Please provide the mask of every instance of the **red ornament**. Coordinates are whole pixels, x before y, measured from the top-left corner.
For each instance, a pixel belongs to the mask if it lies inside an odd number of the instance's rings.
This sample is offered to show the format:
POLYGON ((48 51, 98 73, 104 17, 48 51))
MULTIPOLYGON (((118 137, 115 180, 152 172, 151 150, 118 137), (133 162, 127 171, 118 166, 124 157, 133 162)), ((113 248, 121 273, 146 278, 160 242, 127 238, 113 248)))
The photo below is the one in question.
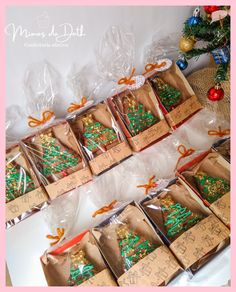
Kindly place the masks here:
POLYGON ((217 85, 216 85, 213 87, 209 89, 208 94, 208 99, 212 101, 218 101, 222 99, 223 99, 224 95, 224 91, 218 83, 217 85))
POLYGON ((213 12, 220 10, 220 6, 204 6, 204 9, 207 14, 211 14, 213 12))

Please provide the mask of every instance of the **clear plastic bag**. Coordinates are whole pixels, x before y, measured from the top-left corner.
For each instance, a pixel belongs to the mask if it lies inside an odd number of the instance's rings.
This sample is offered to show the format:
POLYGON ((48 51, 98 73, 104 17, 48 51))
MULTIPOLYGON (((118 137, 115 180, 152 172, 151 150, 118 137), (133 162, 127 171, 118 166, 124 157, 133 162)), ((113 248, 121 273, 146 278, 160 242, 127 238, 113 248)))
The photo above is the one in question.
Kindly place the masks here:
POLYGON ((75 219, 78 215, 78 208, 80 200, 78 188, 74 190, 63 195, 53 200, 48 207, 43 210, 43 216, 48 229, 49 234, 55 234, 58 227, 63 231, 63 235, 61 236, 56 244, 59 245, 63 240, 67 240, 74 236, 72 232, 73 226, 76 224, 75 219))
POLYGON ((166 189, 156 194, 146 198, 141 202, 141 206, 154 224, 157 230, 161 235, 166 244, 170 245, 172 251, 181 263, 184 268, 189 270, 194 273, 215 255, 221 249, 228 245, 229 241, 229 231, 225 225, 205 207, 201 200, 198 197, 184 182, 178 179, 174 179, 166 189))
POLYGON ((92 232, 97 240, 103 254, 110 266, 117 279, 120 286, 128 285, 129 286, 139 286, 143 285, 148 286, 152 285, 155 286, 166 285, 169 280, 171 279, 181 270, 174 258, 170 257, 171 253, 164 246, 160 238, 156 235, 147 219, 138 207, 133 203, 123 206, 117 210, 107 219, 93 229, 92 232), (149 263, 149 259, 156 262, 153 265, 154 272, 161 264, 160 257, 155 255, 164 249, 166 258, 170 260, 170 265, 173 265, 175 272, 169 270, 169 278, 159 275, 155 278, 153 277, 152 272, 146 273, 138 272, 144 263, 142 259, 146 259, 145 263, 149 263), (130 279, 131 273, 132 275, 132 279, 130 279))
POLYGON ((178 33, 173 33, 167 36, 163 37, 162 38, 163 33, 159 30, 152 38, 152 40, 150 44, 145 47, 143 56, 144 64, 145 65, 149 63, 155 64, 156 63, 161 59, 166 58, 168 58, 172 60, 176 60, 178 56, 179 52, 178 45, 179 40, 179 36, 178 33))
POLYGON ((210 111, 207 109, 203 109, 182 125, 179 131, 184 139, 188 141, 188 142, 194 149, 198 149, 207 150, 216 142, 224 137, 225 138, 230 137, 230 126, 229 122, 216 115, 215 113, 210 111))
POLYGON ((55 115, 53 111, 53 104, 56 96, 60 90, 60 75, 52 65, 46 61, 41 61, 43 62, 33 63, 28 66, 25 72, 24 79, 24 92, 27 100, 27 104, 26 108, 28 113, 32 118, 29 122, 30 127, 35 127, 39 128, 44 127, 54 119, 55 115), (38 124, 36 120, 41 120, 45 111, 48 119, 45 123, 38 124))
POLYGON ((27 70, 25 76, 25 90, 27 98, 27 107, 30 114, 28 118, 28 126, 37 130, 22 140, 22 144, 33 165, 37 175, 45 187, 51 199, 52 199, 75 188, 91 179, 91 173, 87 166, 81 150, 67 121, 63 120, 59 120, 53 123, 55 116, 53 109, 54 102, 59 89, 59 75, 51 65, 45 62, 30 65, 27 70))
POLYGON ((100 73, 104 79, 112 81, 116 83, 121 77, 130 75, 134 66, 135 50, 135 40, 134 35, 131 29, 123 26, 110 26, 104 34, 101 39, 98 45, 95 53, 96 53, 97 66, 100 73))
POLYGON ((49 286, 80 286, 78 285, 87 286, 117 286, 111 274, 108 270, 99 250, 93 235, 89 231, 85 231, 70 240, 65 242, 50 252, 46 251, 41 258, 41 262, 46 279, 49 286))
POLYGON ((145 50, 144 56, 145 66, 145 70, 144 75, 151 85, 155 93, 161 109, 172 129, 176 129, 176 127, 182 124, 186 119, 190 117, 202 108, 202 107, 190 85, 176 64, 170 60, 177 57, 177 44, 176 35, 172 38, 169 36, 162 40, 158 39, 153 41, 145 50))
POLYGON ((205 205, 209 207, 227 226, 230 226, 230 165, 217 153, 213 151, 209 151, 203 154, 197 159, 189 166, 182 168, 180 174, 183 179, 195 190, 200 198, 204 201, 205 205))
POLYGON ((7 109, 6 126, 7 145, 6 154, 6 173, 5 177, 6 189, 6 226, 7 228, 12 226, 26 218, 36 211, 41 209, 46 206, 48 198, 41 186, 39 181, 27 156, 23 150, 20 143, 17 141, 21 131, 17 132, 15 129, 23 115, 19 108, 17 106, 13 106, 7 109))
POLYGON ((230 163, 231 159, 231 153, 230 149, 231 147, 231 143, 230 138, 224 138, 226 139, 222 139, 217 142, 213 144, 212 148, 219 153, 230 163))
POLYGON ((16 143, 18 143, 23 136, 30 132, 27 123, 27 117, 26 113, 20 106, 16 105, 11 105, 13 106, 9 106, 6 110, 6 122, 5 126, 6 134, 6 146, 16 143))
POLYGON ((26 218, 38 210, 39 210, 46 206, 48 199, 47 195, 42 188, 38 179, 33 170, 31 165, 24 152, 19 144, 15 144, 8 147, 6 151, 6 226, 7 228, 12 226, 26 218))
POLYGON ((87 78, 86 73, 87 68, 86 67, 82 68, 79 68, 78 64, 74 63, 73 63, 70 69, 69 73, 67 77, 67 84, 71 91, 73 96, 73 100, 70 105, 67 109, 68 114, 69 113, 68 117, 77 115, 77 114, 91 106, 94 102, 93 96, 93 92, 90 92, 89 86, 89 82, 87 78))
MULTIPOLYGON (((108 104, 119 125, 128 139, 136 136, 155 125, 159 124, 158 128, 162 128, 157 132, 162 132, 158 137, 154 135, 153 140, 156 140, 169 132, 168 125, 164 125, 165 122, 150 84, 146 83, 144 75, 135 75, 134 61, 135 51, 135 47, 134 36, 132 32, 117 26, 112 26, 105 33, 100 42, 96 57, 97 57, 98 68, 103 76, 105 78, 114 82, 114 89, 111 95, 108 99, 108 104)), ((146 142, 141 143, 142 145, 138 148, 144 148, 152 142, 147 143, 147 140, 143 138, 146 142)), ((134 143, 129 140, 130 144, 134 143)))

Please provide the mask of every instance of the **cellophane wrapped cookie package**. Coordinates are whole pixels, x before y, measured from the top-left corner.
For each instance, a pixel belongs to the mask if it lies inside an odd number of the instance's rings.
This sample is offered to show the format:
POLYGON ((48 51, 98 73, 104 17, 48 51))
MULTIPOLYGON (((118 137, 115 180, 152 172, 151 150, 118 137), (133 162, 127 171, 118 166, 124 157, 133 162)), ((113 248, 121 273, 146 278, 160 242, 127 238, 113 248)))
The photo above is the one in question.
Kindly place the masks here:
POLYGON ((145 199, 140 204, 152 221, 158 232, 185 269, 189 269, 193 274, 199 269, 218 252, 229 243, 230 230, 207 208, 204 205, 195 193, 185 184, 179 179, 174 179, 165 190, 145 199))
POLYGON ((93 173, 96 175, 101 173, 113 166, 119 163, 126 158, 132 155, 132 152, 123 135, 119 129, 108 108, 105 103, 99 103, 91 108, 77 116, 70 118, 69 122, 81 146, 84 151, 84 153, 88 160, 93 173))
POLYGON ((165 285, 181 271, 181 268, 169 249, 165 245, 157 234, 153 230, 147 218, 135 203, 131 203, 126 206, 119 209, 107 219, 94 228, 92 231, 99 244, 101 251, 111 268, 117 279, 118 284, 121 286, 161 286, 165 285))
POLYGON ((46 251, 41 258, 41 263, 49 286, 117 286, 116 282, 106 265, 103 259, 93 236, 89 231, 86 231, 63 243, 58 247, 50 251, 46 251))
POLYGON ((186 165, 182 166, 180 169, 179 174, 182 179, 188 183, 204 202, 206 206, 208 206, 227 226, 230 226, 230 165, 220 154, 210 151, 207 152, 186 165))
POLYGON ((6 225, 9 226, 13 223, 26 217, 35 210, 39 209, 48 201, 48 197, 41 184, 39 180, 35 174, 31 166, 27 157, 19 144, 15 144, 8 147, 6 151, 6 225))

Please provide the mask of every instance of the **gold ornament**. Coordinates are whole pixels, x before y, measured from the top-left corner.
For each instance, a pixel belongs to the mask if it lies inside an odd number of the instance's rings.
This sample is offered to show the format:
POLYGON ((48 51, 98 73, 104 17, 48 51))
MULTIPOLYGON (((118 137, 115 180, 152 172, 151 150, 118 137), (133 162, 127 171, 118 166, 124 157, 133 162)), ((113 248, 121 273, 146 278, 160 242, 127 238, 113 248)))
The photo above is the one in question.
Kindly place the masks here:
POLYGON ((183 52, 187 52, 192 50, 194 46, 195 42, 196 41, 192 38, 187 38, 182 36, 180 39, 179 44, 179 49, 183 52))

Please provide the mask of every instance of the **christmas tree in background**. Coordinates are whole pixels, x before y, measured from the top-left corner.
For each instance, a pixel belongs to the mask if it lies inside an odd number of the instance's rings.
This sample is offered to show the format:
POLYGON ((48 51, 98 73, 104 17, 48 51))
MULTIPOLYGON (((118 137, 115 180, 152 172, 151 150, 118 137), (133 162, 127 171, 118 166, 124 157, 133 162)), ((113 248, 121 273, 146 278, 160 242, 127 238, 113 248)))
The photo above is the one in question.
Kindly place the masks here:
POLYGON ((183 206, 179 203, 177 203, 172 199, 170 195, 166 195, 164 198, 160 199, 161 206, 164 223, 165 228, 166 226, 167 232, 167 237, 171 238, 175 238, 177 237, 200 221, 202 218, 190 210, 183 206))
POLYGON ((152 79, 152 82, 157 93, 161 101, 165 108, 168 112, 172 110, 179 104, 180 100, 181 92, 175 88, 170 85, 166 83, 159 77, 156 77, 152 79))
POLYGON ((41 134, 40 136, 41 144, 43 151, 42 160, 43 170, 42 168, 42 173, 45 177, 49 177, 52 175, 59 174, 63 176, 67 176, 68 175, 67 170, 78 165, 79 162, 81 162, 81 157, 77 154, 75 152, 66 150, 63 146, 58 143, 57 139, 53 137, 51 133, 46 133, 48 134, 41 134))
POLYGON ((140 260, 156 249, 158 247, 154 244, 152 244, 147 240, 139 235, 135 232, 131 231, 126 224, 122 224, 124 225, 119 225, 117 229, 116 230, 121 256, 123 260, 124 264, 124 268, 126 272, 127 271, 135 264, 140 260))
POLYGON ((195 180, 197 184, 199 191, 203 198, 207 200, 209 203, 213 203, 225 194, 229 192, 230 190, 230 185, 225 179, 221 178, 215 178, 210 176, 205 173, 197 173, 194 177, 195 180))
POLYGON ((198 57, 203 54, 208 53, 212 54, 214 60, 218 67, 215 77, 215 87, 210 88, 208 92, 208 98, 213 101, 218 101, 224 97, 224 92, 221 86, 221 82, 227 80, 227 72, 230 61, 230 23, 229 6, 204 6, 205 16, 200 16, 200 8, 195 9, 192 17, 191 17, 185 22, 183 30, 183 35, 180 40, 179 46, 182 56, 176 62, 180 69, 184 70, 187 66, 187 60, 198 57), (195 47, 200 41, 204 44, 200 47, 195 47))
POLYGON ((134 97, 130 96, 126 96, 124 100, 124 104, 126 104, 127 108, 127 115, 129 122, 129 127, 132 135, 134 136, 148 128, 157 122, 159 120, 150 112, 152 111, 146 111, 143 105, 143 104, 137 102, 134 97))
POLYGON ((32 179, 26 170, 21 166, 15 163, 10 162, 12 163, 7 163, 6 170, 6 202, 9 202, 20 196, 29 192, 35 189, 34 181, 32 179))
POLYGON ((85 252, 83 250, 79 250, 79 251, 73 254, 71 254, 71 260, 70 275, 68 281, 69 285, 72 286, 77 286, 81 284, 90 278, 94 276, 97 272, 94 267, 87 259, 85 256, 85 252))
POLYGON ((92 114, 89 114, 85 116, 82 120, 84 127, 84 134, 83 132, 85 148, 86 147, 87 148, 94 153, 100 150, 106 151, 107 149, 106 147, 117 140, 117 136, 114 130, 106 127, 99 122, 94 120, 92 114))

